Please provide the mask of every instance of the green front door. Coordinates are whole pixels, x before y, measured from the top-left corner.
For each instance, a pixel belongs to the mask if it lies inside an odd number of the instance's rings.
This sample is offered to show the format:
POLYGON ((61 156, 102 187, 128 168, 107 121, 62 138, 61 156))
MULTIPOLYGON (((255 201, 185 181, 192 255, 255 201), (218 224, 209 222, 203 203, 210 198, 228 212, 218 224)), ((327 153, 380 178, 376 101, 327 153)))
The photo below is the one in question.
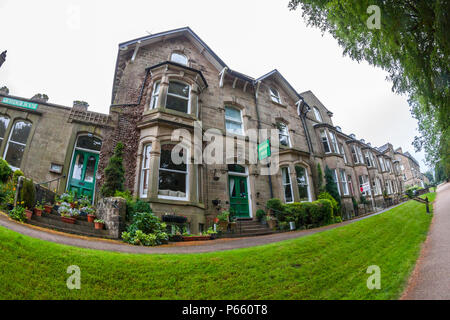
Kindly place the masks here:
POLYGON ((242 176, 229 176, 230 203, 230 209, 233 209, 236 214, 236 218, 250 218, 249 209, 249 202, 248 193, 247 178, 242 176))
POLYGON ((78 198, 85 196, 88 196, 92 200, 94 195, 95 179, 98 163, 99 158, 98 154, 79 150, 75 150, 71 168, 70 173, 69 183, 68 190, 75 192, 78 198))

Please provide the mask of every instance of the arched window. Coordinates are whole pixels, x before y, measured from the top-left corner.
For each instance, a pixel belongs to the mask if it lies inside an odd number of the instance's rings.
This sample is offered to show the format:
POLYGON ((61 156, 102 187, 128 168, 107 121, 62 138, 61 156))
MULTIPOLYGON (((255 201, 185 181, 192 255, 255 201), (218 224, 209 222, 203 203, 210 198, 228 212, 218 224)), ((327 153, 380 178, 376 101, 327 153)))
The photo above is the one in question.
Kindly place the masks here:
POLYGON ((10 118, 2 115, 1 117, 0 115, 0 148, 1 148, 3 141, 5 137, 6 131, 8 127, 10 120, 10 118))
POLYGON ((313 108, 315 116, 315 117, 318 122, 323 122, 319 109, 316 107, 313 108))
POLYGON ((185 113, 190 113, 189 107, 190 105, 189 101, 190 93, 190 86, 186 84, 180 82, 174 81, 170 81, 169 84, 167 96, 166 101, 166 108, 185 113))
POLYGON ((90 134, 88 135, 82 135, 78 137, 77 141, 76 148, 90 150, 96 151, 100 151, 102 144, 102 140, 90 134))
POLYGON ((271 99, 273 101, 277 103, 281 104, 281 98, 279 92, 275 89, 273 88, 269 88, 271 99))
POLYGON ((159 189, 158 193, 160 198, 183 200, 188 200, 188 170, 187 161, 188 157, 186 148, 181 148, 174 153, 174 157, 172 157, 172 153, 176 145, 174 144, 163 144, 161 147, 159 174, 159 189))
POLYGON ((171 56, 171 61, 177 63, 188 66, 187 65, 188 63, 188 58, 184 55, 179 53, 172 53, 171 56))
POLYGON ((6 147, 4 155, 4 159, 15 169, 20 168, 21 163, 25 149, 27 140, 31 130, 32 124, 29 122, 20 120, 15 123, 9 137, 8 143, 6 147))

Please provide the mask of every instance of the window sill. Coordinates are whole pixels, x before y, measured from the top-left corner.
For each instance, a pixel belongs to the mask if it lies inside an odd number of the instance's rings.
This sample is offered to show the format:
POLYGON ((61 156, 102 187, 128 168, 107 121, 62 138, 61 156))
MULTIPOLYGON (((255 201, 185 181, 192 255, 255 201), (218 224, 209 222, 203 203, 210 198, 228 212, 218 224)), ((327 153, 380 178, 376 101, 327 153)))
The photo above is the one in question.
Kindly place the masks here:
POLYGON ((271 99, 270 101, 275 105, 283 108, 287 108, 288 106, 284 104, 276 102, 271 99))

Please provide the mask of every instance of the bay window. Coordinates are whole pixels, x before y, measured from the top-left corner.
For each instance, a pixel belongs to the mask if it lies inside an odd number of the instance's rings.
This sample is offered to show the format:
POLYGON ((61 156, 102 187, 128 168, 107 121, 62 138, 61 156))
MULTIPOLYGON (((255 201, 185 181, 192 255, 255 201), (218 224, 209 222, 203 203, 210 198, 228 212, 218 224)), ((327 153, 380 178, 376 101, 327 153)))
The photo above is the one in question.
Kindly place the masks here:
POLYGON ((330 146, 328 140, 327 134, 325 130, 321 130, 320 133, 321 138, 325 154, 326 153, 330 153, 331 151, 330 146))
POLYGON ((340 190, 338 178, 337 171, 335 168, 332 172, 333 174, 333 180, 337 187, 339 195, 341 195, 341 190, 340 190))
POLYGON ((189 104, 190 92, 190 86, 186 84, 180 82, 174 81, 170 81, 169 84, 166 101, 166 108, 169 109, 185 113, 189 113, 190 103, 189 104))
POLYGON ((21 163, 25 149, 27 140, 29 135, 31 131, 32 124, 30 122, 22 121, 17 121, 14 125, 11 131, 6 148, 4 154, 4 159, 9 163, 12 168, 16 169, 20 168, 21 163))
POLYGON ((342 184, 343 194, 345 195, 349 195, 349 190, 347 180, 347 176, 344 169, 340 169, 341 180, 342 184))
POLYGON ((295 166, 296 175, 297 181, 297 185, 299 193, 300 201, 303 202, 310 201, 310 197, 309 190, 307 172, 305 168, 299 166, 295 166))
POLYGON ((225 107, 225 113, 226 131, 229 133, 243 135, 244 132, 243 129, 242 117, 241 110, 236 108, 229 107, 225 107))
POLYGON ((141 197, 147 197, 148 193, 150 176, 150 160, 151 144, 149 144, 145 146, 144 147, 142 158, 141 177, 141 184, 140 186, 141 192, 140 191, 141 197))
POLYGON ((343 144, 338 145, 340 146, 340 152, 343 157, 344 161, 345 164, 349 163, 347 161, 345 150, 343 144))
POLYGON ((290 171, 288 167, 283 167, 282 169, 281 167, 282 178, 282 182, 285 199, 286 204, 287 203, 291 203, 294 201, 293 196, 291 180, 290 175, 290 171))
POLYGON ((153 90, 151 99, 149 109, 156 109, 158 105, 157 103, 158 103, 160 87, 160 82, 156 82, 153 87, 153 90))
POLYGON ((379 157, 380 167, 382 172, 386 171, 386 167, 385 164, 384 159, 383 157, 379 157))
POLYGON ((161 147, 159 174, 159 189, 158 194, 160 198, 184 200, 187 200, 188 196, 188 183, 187 150, 184 148, 177 149, 178 153, 174 151, 174 158, 179 158, 174 160, 172 157, 172 152, 176 145, 172 144, 163 144, 161 147))
POLYGON ((339 153, 338 145, 336 137, 334 132, 330 131, 329 134, 330 134, 331 142, 331 143, 333 147, 333 149, 335 153, 339 153))

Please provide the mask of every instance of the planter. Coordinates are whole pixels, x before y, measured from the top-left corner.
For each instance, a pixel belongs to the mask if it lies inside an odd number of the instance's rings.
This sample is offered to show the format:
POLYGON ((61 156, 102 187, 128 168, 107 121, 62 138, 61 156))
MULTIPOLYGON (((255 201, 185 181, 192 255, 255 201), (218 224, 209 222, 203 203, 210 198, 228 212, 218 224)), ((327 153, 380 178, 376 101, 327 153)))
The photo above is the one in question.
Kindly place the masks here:
POLYGON ((104 227, 104 223, 94 222, 95 226, 95 229, 100 230, 102 230, 104 227))
POLYGON ((76 220, 76 218, 72 217, 61 217, 61 221, 62 221, 69 224, 75 224, 76 220))
POLYGON ((183 241, 202 241, 211 240, 211 236, 209 235, 205 236, 182 236, 183 241))
POLYGON ((27 220, 31 220, 33 213, 31 210, 25 210, 26 215, 27 219, 27 220))
POLYGON ((44 205, 44 209, 46 213, 51 213, 53 208, 53 206, 49 205, 44 205))
POLYGON ((276 227, 276 222, 277 224, 276 220, 268 220, 267 223, 269 228, 271 229, 275 229, 276 227))
POLYGON ((88 214, 87 217, 87 221, 91 223, 93 223, 96 217, 95 215, 88 214))
POLYGON ((35 215, 41 217, 39 216, 43 216, 42 215, 43 210, 42 209, 34 208, 34 213, 35 215))
POLYGON ((227 231, 228 227, 228 222, 226 221, 219 221, 219 223, 218 224, 221 231, 227 231))
POLYGON ((183 241, 183 236, 181 235, 169 235, 169 241, 174 242, 178 242, 183 241))

